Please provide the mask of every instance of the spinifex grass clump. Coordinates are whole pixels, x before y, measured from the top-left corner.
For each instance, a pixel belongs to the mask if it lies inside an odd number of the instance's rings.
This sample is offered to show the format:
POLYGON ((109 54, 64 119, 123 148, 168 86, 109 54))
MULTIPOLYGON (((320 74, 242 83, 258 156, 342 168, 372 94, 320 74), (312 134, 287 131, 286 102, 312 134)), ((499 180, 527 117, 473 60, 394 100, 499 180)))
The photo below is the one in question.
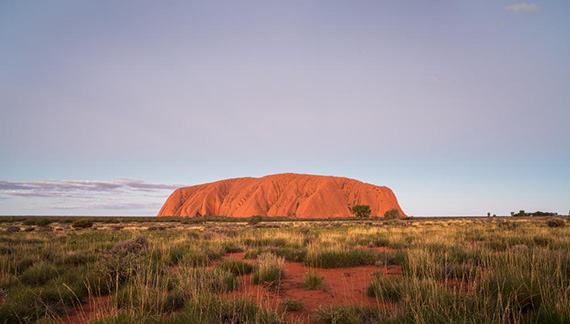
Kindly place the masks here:
POLYGON ((367 290, 367 295, 370 297, 374 297, 380 300, 385 301, 398 301, 401 299, 404 292, 407 288, 406 288, 404 279, 400 277, 380 277, 373 281, 370 285, 367 290))
POLYGON ((316 309, 314 313, 314 318, 324 323, 336 324, 340 323, 361 324, 386 323, 392 323, 386 320, 390 317, 385 312, 385 311, 377 307, 371 306, 339 306, 330 305, 326 306, 322 306, 316 309))
POLYGON ((231 258, 232 259, 227 259, 219 262, 216 266, 217 268, 225 270, 230 272, 238 276, 248 274, 252 272, 253 270, 253 266, 249 263, 231 258))
POLYGON ((258 266, 253 276, 252 280, 254 284, 262 284, 266 283, 273 284, 278 284, 284 274, 285 270, 285 262, 284 258, 275 256, 274 254, 268 253, 263 253, 258 258, 258 266))
POLYGON ((281 308, 285 311, 297 311, 302 309, 305 307, 303 302, 299 300, 294 300, 290 298, 287 298, 289 299, 284 300, 281 308))
POLYGON ((307 255, 304 261, 305 265, 318 268, 332 268, 353 267, 365 265, 371 265, 375 264, 377 255, 376 252, 363 249, 350 249, 346 246, 336 245, 328 246, 324 245, 310 244, 307 250, 307 255))
POLYGON ((395 265, 404 265, 407 261, 407 257, 408 259, 407 253, 403 251, 393 252, 381 251, 383 252, 378 252, 376 257, 377 261, 376 260, 376 265, 382 266, 395 265))
POLYGON ((19 278, 21 282, 28 285, 37 286, 44 285, 50 280, 58 276, 57 269, 53 265, 42 263, 30 267, 25 271, 22 274, 19 278))
POLYGON ((302 262, 307 254, 307 249, 304 247, 287 247, 262 247, 252 248, 248 249, 244 256, 245 259, 253 259, 257 258, 260 254, 265 253, 271 253, 284 258, 288 261, 295 262, 302 262))
MULTIPOLYGON (((358 269, 379 273, 372 276, 369 290, 354 295, 355 301, 365 300, 367 293, 379 301, 368 307, 350 306, 328 306, 312 312, 312 318, 328 323, 461 323, 468 324, 487 323, 510 324, 543 323, 567 323, 570 316, 570 227, 549 228, 545 219, 490 220, 482 219, 409 220, 406 224, 378 221, 362 224, 333 220, 316 223, 306 222, 278 228, 254 228, 234 222, 211 221, 189 222, 178 219, 168 219, 163 222, 147 219, 116 219, 124 229, 117 231, 106 225, 107 221, 93 218, 99 230, 76 230, 70 226, 74 218, 49 219, 53 227, 59 231, 5 232, 11 226, 22 228, 22 220, 0 219, 0 323, 65 322, 67 314, 82 313, 77 306, 89 297, 109 301, 111 309, 95 310, 102 323, 284 323, 283 307, 277 312, 265 310, 252 298, 242 299, 236 276, 251 271, 244 261, 227 259, 211 265, 227 253, 244 250, 251 259, 267 252, 274 253, 260 257, 260 270, 253 269, 257 283, 279 284, 285 270, 283 259, 301 261, 312 267, 343 267, 376 264, 382 266, 376 269, 358 269), (150 221, 166 229, 159 231, 146 231, 150 221), (394 249, 376 253, 377 245, 394 249)), ((317 287, 318 273, 328 270, 311 269, 306 276, 307 287, 317 287)), ((338 282, 346 282, 346 291, 357 276, 343 276, 338 282)), ((331 273, 353 272, 340 269, 331 273)))
POLYGON ((315 290, 323 287, 323 282, 324 278, 317 272, 313 270, 311 270, 306 273, 304 277, 303 286, 307 289, 311 290, 315 290))
POLYGON ((200 323, 249 323, 272 324, 284 324, 286 322, 283 316, 270 310, 263 309, 250 298, 225 298, 207 293, 195 295, 187 301, 183 310, 172 320, 166 323, 173 324, 200 323))

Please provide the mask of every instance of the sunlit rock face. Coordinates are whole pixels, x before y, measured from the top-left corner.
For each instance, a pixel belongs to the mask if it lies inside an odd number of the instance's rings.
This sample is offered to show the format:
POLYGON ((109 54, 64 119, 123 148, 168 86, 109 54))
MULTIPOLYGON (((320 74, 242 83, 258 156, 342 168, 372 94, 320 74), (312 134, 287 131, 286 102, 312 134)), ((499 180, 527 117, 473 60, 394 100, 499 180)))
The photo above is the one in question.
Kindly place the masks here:
POLYGON ((348 207, 356 205, 369 205, 372 211, 371 216, 377 216, 382 217, 386 211, 394 208, 399 209, 400 215, 405 216, 392 190, 387 187, 368 184, 350 178, 286 173, 266 176, 259 178, 239 178, 223 180, 215 182, 176 189, 167 200, 157 216, 181 216, 185 217, 206 216, 216 216, 247 217, 255 215, 268 216, 281 216, 307 218, 346 217, 353 216, 348 207))

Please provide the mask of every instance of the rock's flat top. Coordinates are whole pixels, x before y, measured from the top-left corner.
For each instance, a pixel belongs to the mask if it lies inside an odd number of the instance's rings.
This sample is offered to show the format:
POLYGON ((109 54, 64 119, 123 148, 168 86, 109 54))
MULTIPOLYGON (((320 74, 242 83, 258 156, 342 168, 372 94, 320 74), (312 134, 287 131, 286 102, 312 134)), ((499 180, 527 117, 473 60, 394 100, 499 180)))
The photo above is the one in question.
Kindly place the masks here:
POLYGON ((394 208, 398 209, 401 215, 406 216, 400 207, 394 194, 388 187, 372 185, 352 179, 339 177, 287 173, 266 176, 259 178, 239 178, 223 180, 215 182, 176 189, 167 200, 157 216, 218 216, 247 217, 255 215, 268 216, 295 216, 301 218, 353 217, 348 207, 356 205, 369 205, 372 211, 371 216, 383 216, 385 211, 394 208))

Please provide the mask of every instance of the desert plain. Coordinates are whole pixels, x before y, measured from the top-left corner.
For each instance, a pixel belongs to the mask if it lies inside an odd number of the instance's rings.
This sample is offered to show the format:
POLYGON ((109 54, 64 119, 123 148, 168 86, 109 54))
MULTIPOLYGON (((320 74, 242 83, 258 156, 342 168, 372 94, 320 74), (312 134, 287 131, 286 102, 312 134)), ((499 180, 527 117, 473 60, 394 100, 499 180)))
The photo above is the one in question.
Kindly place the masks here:
POLYGON ((570 316, 570 232, 566 217, 521 217, 362 219, 349 218, 298 220, 256 217, 246 218, 202 217, 195 218, 69 217, 2 217, 0 225, 0 322, 5 323, 568 323, 570 316))

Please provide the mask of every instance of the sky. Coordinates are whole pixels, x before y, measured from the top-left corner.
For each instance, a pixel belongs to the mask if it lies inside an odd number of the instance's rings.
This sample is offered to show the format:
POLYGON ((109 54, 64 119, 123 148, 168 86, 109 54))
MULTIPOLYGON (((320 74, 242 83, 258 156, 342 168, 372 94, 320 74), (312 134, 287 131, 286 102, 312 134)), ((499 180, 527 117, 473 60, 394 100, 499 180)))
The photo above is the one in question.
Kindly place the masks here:
POLYGON ((407 215, 505 215, 521 209, 569 213, 570 202, 570 0, 542 0, 522 2, 516 0, 284 1, 4 1, 0 1, 0 215, 156 215, 173 188, 231 178, 290 172, 342 176, 392 188, 407 215))

